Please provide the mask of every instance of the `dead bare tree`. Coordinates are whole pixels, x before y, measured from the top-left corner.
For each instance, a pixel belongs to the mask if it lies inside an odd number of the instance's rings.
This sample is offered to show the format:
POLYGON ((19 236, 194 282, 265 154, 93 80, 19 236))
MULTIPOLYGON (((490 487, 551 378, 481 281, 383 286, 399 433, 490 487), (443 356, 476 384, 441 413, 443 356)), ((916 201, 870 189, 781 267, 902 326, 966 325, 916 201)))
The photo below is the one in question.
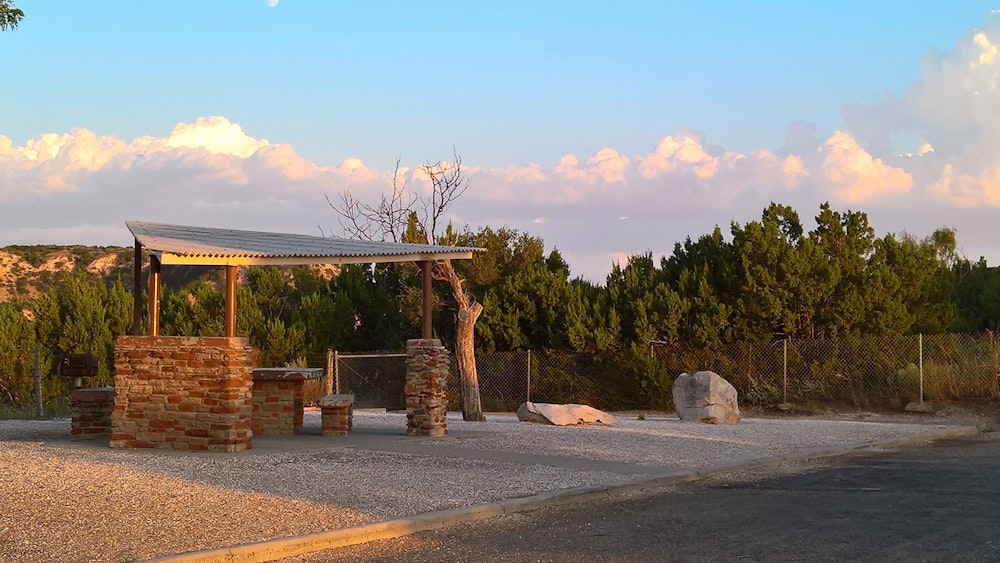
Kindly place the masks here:
MULTIPOLYGON (((339 216, 339 222, 347 236, 365 240, 390 240, 394 242, 416 242, 455 245, 458 241, 449 228, 447 237, 438 231, 449 208, 469 188, 469 180, 462 175, 462 158, 455 152, 453 162, 424 163, 419 169, 431 183, 430 197, 420 195, 411 189, 397 159, 390 193, 382 194, 378 204, 366 203, 355 198, 348 187, 336 202, 327 199, 330 206, 339 216), (413 220, 422 240, 411 240, 413 220)), ((455 338, 455 355, 460 375, 463 419, 467 421, 485 421, 482 410, 475 360, 474 337, 475 325, 484 307, 464 290, 463 280, 456 272, 450 259, 435 261, 432 268, 432 279, 448 283, 457 308, 455 338)))

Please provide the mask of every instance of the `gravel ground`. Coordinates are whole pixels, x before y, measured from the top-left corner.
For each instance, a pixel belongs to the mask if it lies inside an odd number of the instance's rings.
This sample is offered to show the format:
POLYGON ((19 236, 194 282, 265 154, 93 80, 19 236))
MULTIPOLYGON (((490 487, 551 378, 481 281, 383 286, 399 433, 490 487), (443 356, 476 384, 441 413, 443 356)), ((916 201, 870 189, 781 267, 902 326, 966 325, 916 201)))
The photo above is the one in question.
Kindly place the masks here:
MULTIPOLYGON (((512 415, 490 415, 486 423, 469 423, 449 418, 449 439, 403 437, 404 414, 355 414, 355 434, 342 440, 311 436, 261 439, 253 451, 239 454, 201 454, 143 450, 117 450, 69 441, 69 420, 0 422, 0 561, 125 561, 341 528, 451 507, 470 505, 582 485, 611 484, 672 471, 700 469, 803 452, 922 435, 936 428, 970 421, 944 417, 909 418, 922 424, 873 421, 751 418, 737 425, 715 426, 686 423, 667 417, 625 418, 612 427, 552 427, 518 423, 512 415)), ((306 412, 306 428, 319 428, 318 412, 306 412)))

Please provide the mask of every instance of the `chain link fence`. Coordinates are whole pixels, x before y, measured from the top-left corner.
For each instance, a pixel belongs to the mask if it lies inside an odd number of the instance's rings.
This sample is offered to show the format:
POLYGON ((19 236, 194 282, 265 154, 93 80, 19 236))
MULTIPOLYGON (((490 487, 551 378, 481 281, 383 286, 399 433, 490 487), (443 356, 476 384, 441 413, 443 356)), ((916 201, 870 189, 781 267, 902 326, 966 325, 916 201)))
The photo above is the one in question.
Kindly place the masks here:
MULTIPOLYGON (((596 361, 593 357, 579 353, 547 350, 543 351, 516 351, 476 355, 476 362, 481 404, 484 411, 510 412, 516 410, 525 401, 586 404, 601 408, 610 408, 621 403, 620 399, 623 380, 621 371, 609 371, 604 361, 596 361)), ((449 408, 459 410, 461 406, 461 394, 460 375, 456 363, 452 362, 449 380, 448 398, 449 408)))
MULTIPOLYGON (((525 401, 586 404, 608 410, 665 410, 672 407, 671 385, 677 374, 711 369, 736 386, 742 404, 764 407, 780 404, 843 403, 857 407, 896 406, 922 399, 934 401, 991 397, 1000 398, 1000 341, 994 333, 851 338, 824 340, 788 340, 765 343, 739 343, 711 349, 653 343, 644 362, 561 351, 524 351, 481 354, 476 358, 482 408, 486 411, 514 411, 525 401)), ((309 381, 304 388, 306 404, 313 404, 328 391, 355 394, 357 408, 405 409, 405 354, 384 352, 341 354, 332 351, 303 358, 305 366, 327 368, 330 379, 309 381)), ((448 393, 449 408, 459 411, 461 387, 456 362, 452 361, 448 393)), ((17 412, 27 415, 36 406, 27 404, 17 412)), ((42 381, 62 379, 53 374, 42 381)))
MULTIPOLYGON (((672 380, 679 374, 705 370, 717 372, 737 388, 741 404, 763 406, 782 404, 845 403, 856 407, 895 406, 922 399, 937 401, 1000 396, 1000 340, 992 333, 977 335, 957 334, 777 341, 769 343, 737 343, 714 350, 656 343, 649 347, 649 365, 637 366, 622 360, 561 351, 525 351, 482 354, 476 358, 482 408, 486 411, 514 411, 525 401, 586 404, 605 409, 670 409, 672 380)), ((405 354, 374 354, 337 354, 335 370, 340 392, 355 394, 359 408, 405 409, 405 354)), ((456 362, 452 361, 448 398, 450 409, 460 410, 460 380, 456 362)), ((326 358, 309 358, 309 366, 320 367, 326 358)))
POLYGON ((739 393, 741 402, 761 406, 781 403, 846 402, 859 407, 900 404, 908 401, 1000 397, 1000 349, 994 333, 979 335, 955 334, 852 338, 821 340, 786 340, 763 344, 742 343, 724 347, 718 351, 698 350, 677 346, 653 345, 650 353, 672 374, 704 370, 714 371, 732 383, 739 393))
POLYGON ((389 410, 405 410, 405 397, 404 392, 406 373, 405 360, 406 354, 380 351, 349 353, 340 353, 329 349, 327 354, 310 354, 305 359, 305 367, 322 368, 326 370, 324 379, 307 381, 303 390, 305 405, 315 405, 318 399, 329 392, 355 394, 354 408, 383 408, 389 410))

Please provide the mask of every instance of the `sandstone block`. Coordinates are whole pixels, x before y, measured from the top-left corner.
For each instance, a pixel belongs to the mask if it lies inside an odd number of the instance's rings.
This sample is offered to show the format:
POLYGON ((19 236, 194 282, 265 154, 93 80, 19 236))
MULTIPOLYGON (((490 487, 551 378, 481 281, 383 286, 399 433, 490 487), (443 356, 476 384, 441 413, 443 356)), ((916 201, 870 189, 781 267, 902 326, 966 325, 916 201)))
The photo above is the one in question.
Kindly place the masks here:
POLYGON ((709 371, 700 371, 694 374, 681 374, 675 380, 672 387, 673 399, 677 414, 682 420, 695 421, 711 424, 728 424, 737 423, 741 420, 737 399, 737 391, 730 383, 716 373, 709 371))

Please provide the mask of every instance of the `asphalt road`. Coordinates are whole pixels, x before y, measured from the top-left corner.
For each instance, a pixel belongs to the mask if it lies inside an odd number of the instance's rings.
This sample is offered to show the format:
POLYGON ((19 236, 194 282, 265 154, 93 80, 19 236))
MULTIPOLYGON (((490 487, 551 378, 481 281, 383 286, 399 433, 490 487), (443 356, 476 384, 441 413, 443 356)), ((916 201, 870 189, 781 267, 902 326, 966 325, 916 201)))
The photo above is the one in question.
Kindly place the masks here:
POLYGON ((654 490, 625 499, 539 510, 407 537, 302 556, 294 561, 455 562, 811 561, 1000 561, 1000 435, 994 433, 895 451, 856 453, 820 461, 783 464, 772 468, 717 476, 703 481, 654 490))

